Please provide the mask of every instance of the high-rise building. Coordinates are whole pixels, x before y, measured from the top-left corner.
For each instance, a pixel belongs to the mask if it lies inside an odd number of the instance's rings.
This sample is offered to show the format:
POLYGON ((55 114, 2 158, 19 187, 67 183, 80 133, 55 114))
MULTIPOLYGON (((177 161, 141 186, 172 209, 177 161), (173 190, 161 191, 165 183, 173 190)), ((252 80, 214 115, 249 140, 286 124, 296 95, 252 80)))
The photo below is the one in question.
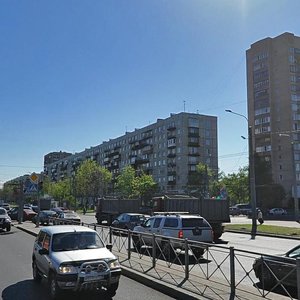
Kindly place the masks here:
MULTIPOLYGON (((246 52, 247 62, 247 81, 248 115, 249 123, 252 127, 254 151, 263 161, 269 164, 271 175, 274 183, 281 184, 284 188, 288 195, 293 197, 295 193, 300 196, 300 84, 300 38, 291 33, 285 33, 273 38, 269 37, 254 43, 246 52)), ((288 205, 287 200, 283 200, 281 205, 288 205)))
POLYGON ((190 177, 196 172, 196 165, 201 162, 203 163, 216 173, 218 172, 217 127, 217 118, 213 116, 209 116, 191 113, 182 112, 177 114, 171 114, 167 119, 159 119, 154 123, 140 129, 136 129, 132 132, 126 132, 125 135, 106 141, 101 144, 64 158, 58 161, 44 165, 44 173, 51 178, 51 180, 57 181, 74 175, 77 166, 83 161, 87 159, 91 159, 97 161, 100 165, 105 167, 112 172, 115 178, 120 173, 121 169, 129 165, 135 168, 137 172, 142 171, 153 176, 161 191, 184 192, 189 182, 190 177))
POLYGON ((49 153, 44 156, 44 165, 50 164, 54 162, 58 161, 67 157, 73 154, 71 153, 61 151, 57 152, 53 152, 49 153))

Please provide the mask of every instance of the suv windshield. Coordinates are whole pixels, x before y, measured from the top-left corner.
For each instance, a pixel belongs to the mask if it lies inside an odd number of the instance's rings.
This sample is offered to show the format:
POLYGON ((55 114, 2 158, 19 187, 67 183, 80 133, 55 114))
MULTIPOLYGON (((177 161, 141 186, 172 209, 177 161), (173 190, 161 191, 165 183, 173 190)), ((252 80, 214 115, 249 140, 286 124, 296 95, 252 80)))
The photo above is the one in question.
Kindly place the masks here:
POLYGON ((201 218, 183 218, 182 221, 182 227, 209 227, 209 225, 206 221, 201 218))
POLYGON ((56 252, 61 251, 68 251, 82 249, 90 249, 103 248, 104 246, 103 242, 97 234, 93 232, 76 232, 68 233, 70 232, 66 233, 61 233, 53 235, 52 247, 52 251, 56 252))

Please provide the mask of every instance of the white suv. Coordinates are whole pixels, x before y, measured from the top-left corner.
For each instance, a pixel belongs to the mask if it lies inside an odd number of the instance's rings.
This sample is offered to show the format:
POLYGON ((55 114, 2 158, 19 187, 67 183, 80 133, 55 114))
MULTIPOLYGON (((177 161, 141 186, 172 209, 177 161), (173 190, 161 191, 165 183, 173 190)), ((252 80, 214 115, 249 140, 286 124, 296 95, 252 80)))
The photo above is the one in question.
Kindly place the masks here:
POLYGON ((116 293, 118 287, 121 270, 119 262, 115 256, 111 253, 111 246, 105 246, 102 240, 95 230, 82 226, 68 225, 63 226, 54 226, 42 228, 39 233, 34 243, 32 258, 33 277, 36 282, 40 282, 43 277, 47 279, 49 284, 50 295, 54 299, 58 298, 63 290, 82 291, 91 290, 102 291, 103 287, 109 297, 113 297, 116 293))
POLYGON ((178 248, 182 249, 184 247, 184 243, 179 240, 188 239, 194 254, 197 257, 202 256, 206 247, 202 247, 193 242, 198 242, 213 243, 213 231, 209 223, 202 217, 198 215, 176 214, 168 214, 166 213, 153 216, 139 226, 134 227, 133 238, 134 247, 139 248, 144 245, 148 245, 152 246, 153 238, 149 233, 159 235, 156 239, 157 243, 166 254, 170 255, 170 251, 178 248), (170 241, 159 236, 161 236, 180 239, 170 241), (140 233, 148 233, 144 235, 140 233))

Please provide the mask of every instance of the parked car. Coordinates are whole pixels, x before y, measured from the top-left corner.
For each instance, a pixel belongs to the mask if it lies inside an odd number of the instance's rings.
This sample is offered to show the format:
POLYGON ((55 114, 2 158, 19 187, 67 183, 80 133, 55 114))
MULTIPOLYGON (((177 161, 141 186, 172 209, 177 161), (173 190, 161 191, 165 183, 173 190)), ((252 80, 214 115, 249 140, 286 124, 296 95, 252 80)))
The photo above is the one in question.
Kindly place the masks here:
POLYGON ((0 228, 3 229, 5 229, 8 233, 11 229, 11 219, 8 214, 5 208, 0 207, 0 228))
POLYGON ((121 214, 113 221, 111 226, 114 227, 124 229, 128 229, 132 230, 135 226, 139 225, 145 221, 146 220, 146 216, 142 214, 134 213, 124 213, 122 214, 121 214))
POLYGON ((269 210, 268 213, 270 215, 286 215, 287 213, 287 211, 285 209, 281 208, 273 208, 269 210))
POLYGON ((49 210, 42 210, 44 211, 40 211, 32 220, 32 222, 36 224, 37 223, 37 219, 39 219, 39 223, 43 225, 44 224, 48 225, 52 222, 53 224, 53 219, 51 218, 55 218, 57 217, 57 213, 53 211, 49 210))
MULTIPOLYGON (((213 243, 213 232, 209 223, 202 217, 198 215, 178 214, 166 214, 162 215, 155 215, 140 225, 133 228, 133 242, 136 248, 139 248, 143 245, 148 245, 152 246, 153 239, 152 235, 141 235, 137 233, 154 233, 157 235, 164 236, 170 238, 188 239, 192 243, 193 241, 209 243, 213 243)), ((173 241, 169 242, 167 239, 157 238, 157 243, 165 254, 169 256, 174 252, 173 249, 180 249, 184 248, 184 243, 173 241)), ((193 252, 196 257, 202 256, 205 250, 204 247, 200 247, 196 244, 192 248, 193 252)))
POLYGON ((253 267, 256 277, 263 283, 267 286, 273 287, 280 280, 282 280, 281 284, 297 288, 297 276, 296 259, 300 257, 300 244, 287 252, 283 254, 272 256, 265 255, 255 260, 253 267))
POLYGON ((45 227, 41 229, 34 243, 32 258, 32 265, 33 277, 36 282, 40 282, 45 277, 48 281, 48 285, 51 297, 55 299, 59 297, 63 290, 68 291, 93 291, 104 290, 109 298, 115 295, 118 288, 121 271, 120 265, 118 259, 111 253, 112 245, 106 246, 96 231, 92 229, 82 226, 70 225, 64 226, 55 226, 45 227))
POLYGON ((2 203, 0 206, 1 207, 5 209, 6 209, 7 213, 10 209, 10 205, 7 203, 2 203))
POLYGON ((67 224, 79 224, 81 223, 81 219, 79 215, 75 212, 71 210, 64 210, 66 211, 59 212, 56 219, 54 220, 54 224, 58 225, 67 224))
POLYGON ((31 208, 34 212, 38 213, 39 207, 36 205, 32 205, 31 208))
POLYGON ((54 207, 49 210, 51 210, 57 212, 55 213, 60 213, 66 210, 69 210, 63 207, 54 207))
MULTIPOLYGON (((23 221, 28 221, 26 220, 32 221, 32 220, 36 214, 33 210, 29 209, 23 209, 23 221)), ((19 208, 17 207, 13 207, 8 213, 11 219, 14 220, 18 220, 18 213, 19 208)))
POLYGON ((229 206, 229 211, 230 215, 235 216, 242 214, 240 213, 240 209, 239 208, 235 206, 231 206, 230 208, 229 206))
POLYGON ((236 204, 235 206, 238 210, 239 208, 240 214, 247 216, 252 213, 252 208, 250 204, 245 204, 246 203, 242 204, 236 204))

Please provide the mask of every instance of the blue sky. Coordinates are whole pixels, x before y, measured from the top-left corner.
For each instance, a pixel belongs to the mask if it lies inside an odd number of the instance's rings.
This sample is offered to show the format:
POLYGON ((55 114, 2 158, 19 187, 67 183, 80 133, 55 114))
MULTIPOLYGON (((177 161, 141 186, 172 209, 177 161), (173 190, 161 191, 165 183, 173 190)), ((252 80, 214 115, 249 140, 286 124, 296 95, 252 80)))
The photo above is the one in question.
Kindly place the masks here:
POLYGON ((226 113, 225 108, 247 115, 245 51, 256 41, 268 37, 274 37, 284 32, 290 32, 300 36, 300 1, 286 0, 159 0, 71 0, 0 0, 0 186, 4 182, 26 173, 43 171, 43 155, 53 151, 78 152, 124 134, 126 130, 130 131, 155 122, 157 118, 167 118, 169 114, 183 111, 185 102, 185 111, 218 116, 219 169, 227 173, 235 172, 247 163, 247 142, 240 137, 247 134, 247 125, 245 119, 226 113))

